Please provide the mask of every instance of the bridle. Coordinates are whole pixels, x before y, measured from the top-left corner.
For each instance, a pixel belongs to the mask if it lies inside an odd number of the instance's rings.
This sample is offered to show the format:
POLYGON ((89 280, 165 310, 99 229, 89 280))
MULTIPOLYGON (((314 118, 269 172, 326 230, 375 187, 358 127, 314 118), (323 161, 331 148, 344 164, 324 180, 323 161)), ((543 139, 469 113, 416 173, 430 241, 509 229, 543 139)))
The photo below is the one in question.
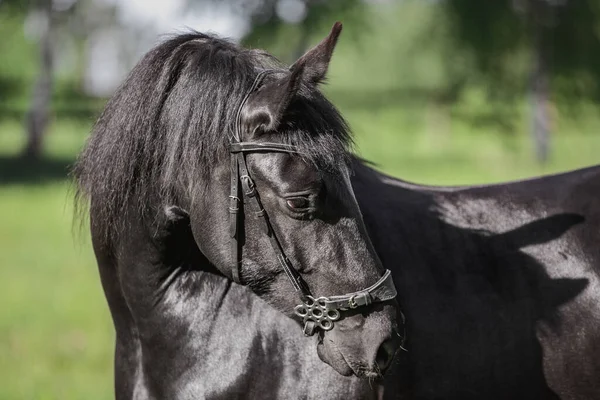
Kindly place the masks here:
POLYGON ((269 220, 268 216, 262 205, 254 182, 250 176, 245 157, 246 153, 260 153, 275 152, 291 154, 299 153, 295 146, 271 142, 242 142, 241 112, 249 97, 258 87, 267 74, 274 71, 266 70, 259 73, 252 86, 243 99, 237 111, 234 133, 230 144, 231 178, 229 202, 231 248, 233 257, 232 278, 237 283, 242 284, 240 277, 241 259, 241 246, 239 242, 240 224, 240 203, 244 203, 260 222, 263 231, 268 237, 271 245, 282 268, 299 296, 302 303, 294 307, 295 314, 302 319, 304 326, 303 331, 305 335, 310 336, 314 334, 317 327, 325 331, 332 330, 334 323, 342 317, 340 311, 362 307, 372 304, 391 300, 396 297, 396 291, 390 271, 386 270, 383 276, 373 285, 360 291, 335 296, 323 297, 313 297, 305 281, 286 256, 269 220), (240 185, 243 192, 240 196, 240 185))

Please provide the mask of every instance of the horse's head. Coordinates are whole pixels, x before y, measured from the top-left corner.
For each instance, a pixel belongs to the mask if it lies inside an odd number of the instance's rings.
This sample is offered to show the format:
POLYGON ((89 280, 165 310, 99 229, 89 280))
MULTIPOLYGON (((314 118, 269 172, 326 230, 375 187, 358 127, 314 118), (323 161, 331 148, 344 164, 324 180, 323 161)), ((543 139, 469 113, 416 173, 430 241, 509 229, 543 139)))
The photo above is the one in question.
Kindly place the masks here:
MULTIPOLYGON (((395 292, 391 278, 386 274, 366 232, 349 179, 348 133, 344 120, 317 88, 324 78, 342 25, 337 22, 327 37, 288 68, 266 68, 258 62, 248 69, 248 77, 240 89, 230 133, 229 158, 212 168, 209 182, 199 186, 187 205, 194 237, 201 251, 223 274, 249 287, 268 303, 302 323, 305 334, 319 333, 318 354, 341 374, 373 377, 386 369, 398 347, 395 292)), ((234 53, 231 60, 224 64, 222 73, 237 69, 241 63, 234 53)), ((254 52, 257 60, 264 58, 264 53, 254 52)))

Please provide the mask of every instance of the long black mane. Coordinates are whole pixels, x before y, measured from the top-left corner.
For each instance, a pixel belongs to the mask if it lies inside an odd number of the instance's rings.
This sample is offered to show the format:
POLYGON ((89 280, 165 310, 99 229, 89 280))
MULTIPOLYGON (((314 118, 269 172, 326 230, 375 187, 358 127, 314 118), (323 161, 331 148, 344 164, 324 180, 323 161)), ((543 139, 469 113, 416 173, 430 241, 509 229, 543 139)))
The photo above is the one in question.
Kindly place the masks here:
MULTIPOLYGON (((147 53, 108 102, 74 168, 74 176, 78 184, 76 196, 79 211, 87 198, 91 198, 94 205, 94 219, 102 233, 108 237, 126 224, 128 214, 134 210, 145 217, 152 212, 151 198, 173 203, 180 196, 189 195, 194 187, 208 181, 213 167, 225 161, 238 107, 260 71, 266 69, 288 71, 277 59, 263 51, 244 49, 226 40, 196 32, 171 37, 147 53)), ((334 107, 317 89, 302 87, 290 108, 288 118, 284 117, 276 140, 298 146, 305 158, 326 168, 347 160, 348 150, 351 140, 346 123, 334 107)))

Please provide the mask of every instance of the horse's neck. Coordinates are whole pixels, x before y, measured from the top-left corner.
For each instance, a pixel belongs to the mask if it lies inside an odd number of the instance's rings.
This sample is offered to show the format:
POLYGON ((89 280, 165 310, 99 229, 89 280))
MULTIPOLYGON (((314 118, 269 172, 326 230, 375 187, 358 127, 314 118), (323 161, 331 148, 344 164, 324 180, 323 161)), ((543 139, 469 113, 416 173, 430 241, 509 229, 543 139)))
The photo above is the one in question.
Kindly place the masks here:
MULTIPOLYGON (((222 354, 221 348, 235 349, 238 355, 248 353, 259 344, 257 340, 268 342, 289 342, 291 346, 286 346, 285 352, 297 357, 303 357, 304 349, 315 345, 308 346, 299 325, 291 319, 274 309, 245 287, 236 284, 221 275, 200 251, 195 242, 186 219, 174 219, 166 229, 155 230, 154 240, 159 243, 154 247, 160 249, 166 267, 173 275, 167 279, 160 307, 165 319, 170 320, 194 337, 193 342, 208 354, 222 354)), ((269 350, 277 346, 266 346, 269 350)))
POLYGON ((215 354, 223 355, 223 347, 235 352, 237 358, 256 349, 257 345, 273 351, 277 351, 277 346, 265 344, 287 342, 285 349, 278 349, 295 357, 303 358, 304 349, 309 347, 302 335, 300 326, 292 320, 270 306, 245 287, 236 284, 216 272, 216 268, 209 263, 199 252, 191 240, 187 243, 195 249, 178 252, 189 254, 189 258, 182 263, 188 270, 174 278, 164 293, 162 309, 166 318, 173 318, 196 338, 192 341, 199 347, 195 349, 206 353, 210 357, 215 354))
MULTIPOLYGON (((164 280, 165 284, 158 304, 152 308, 152 315, 157 317, 145 332, 151 335, 155 332, 160 345, 150 347, 162 349, 164 360, 179 359, 178 364, 187 366, 177 373, 184 385, 197 386, 201 377, 202 392, 208 397, 218 397, 235 387, 256 390, 267 387, 269 391, 265 398, 288 398, 300 388, 307 398, 320 398, 323 394, 323 386, 313 384, 316 375, 325 385, 333 398, 370 398, 373 392, 367 382, 351 377, 343 377, 319 359, 315 350, 315 337, 303 337, 299 324, 267 304, 247 288, 236 284, 218 274, 196 247, 190 232, 182 229, 183 225, 159 232, 167 232, 163 240, 156 234, 153 239, 159 241, 157 248, 163 252, 164 265, 173 275, 164 280)), ((259 394, 246 393, 247 397, 255 397, 259 394)))
POLYGON ((432 197, 425 192, 405 187, 401 182, 385 176, 361 163, 357 163, 352 181, 356 197, 360 207, 367 230, 375 248, 386 268, 394 271, 398 260, 408 256, 412 243, 423 244, 415 237, 439 229, 438 216, 432 211, 436 208, 432 197))
POLYGON ((316 375, 321 382, 325 382, 328 389, 342 397, 359 393, 361 398, 370 397, 371 390, 365 381, 354 378, 341 376, 317 357, 314 338, 304 337, 298 324, 270 306, 245 287, 240 286, 220 276, 204 272, 196 291, 187 299, 185 306, 189 311, 189 332, 198 339, 189 341, 198 344, 194 350, 200 355, 193 361, 195 373, 203 377, 203 384, 216 393, 246 382, 252 387, 268 385, 272 394, 266 397, 282 397, 300 385, 309 398, 318 398, 322 393, 322 387, 309 388, 316 375), (214 373, 215 366, 219 366, 219 373, 214 373))
POLYGON ((236 284, 223 277, 209 273, 204 273, 198 286, 192 297, 187 299, 198 315, 208 316, 194 320, 193 325, 206 333, 204 338, 206 345, 217 351, 227 340, 227 346, 236 346, 240 352, 249 351, 258 344, 255 340, 260 340, 263 348, 274 350, 278 347, 277 343, 285 343, 285 349, 278 349, 278 351, 292 352, 295 357, 303 357, 304 347, 314 346, 311 340, 304 338, 301 334, 301 327, 294 321, 273 308, 258 297, 247 288, 236 284))

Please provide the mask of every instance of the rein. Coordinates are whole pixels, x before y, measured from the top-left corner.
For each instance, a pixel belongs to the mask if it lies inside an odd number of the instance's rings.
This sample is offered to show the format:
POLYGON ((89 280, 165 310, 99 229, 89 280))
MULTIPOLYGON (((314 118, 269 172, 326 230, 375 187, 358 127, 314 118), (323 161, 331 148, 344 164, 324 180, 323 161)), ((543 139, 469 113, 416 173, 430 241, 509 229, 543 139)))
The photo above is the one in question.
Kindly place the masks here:
POLYGON ((263 233, 268 236, 270 243, 283 270, 286 274, 292 286, 299 296, 301 303, 294 308, 294 313, 301 318, 304 324, 303 332, 307 336, 312 336, 318 328, 327 331, 333 329, 334 322, 341 318, 341 311, 367 306, 374 303, 389 301, 396 297, 396 290, 389 270, 373 285, 365 289, 348 294, 326 297, 313 297, 305 281, 286 256, 263 207, 254 182, 250 176, 245 155, 249 153, 270 153, 275 152, 291 154, 297 154, 298 150, 295 146, 271 142, 242 142, 241 112, 251 94, 256 90, 264 78, 271 70, 266 70, 259 73, 250 89, 243 99, 236 114, 235 131, 230 146, 230 173, 231 177, 229 201, 230 229, 231 247, 233 258, 232 278, 236 283, 241 284, 240 271, 242 262, 241 253, 241 246, 239 242, 240 222, 240 205, 244 202, 260 222, 263 233))

